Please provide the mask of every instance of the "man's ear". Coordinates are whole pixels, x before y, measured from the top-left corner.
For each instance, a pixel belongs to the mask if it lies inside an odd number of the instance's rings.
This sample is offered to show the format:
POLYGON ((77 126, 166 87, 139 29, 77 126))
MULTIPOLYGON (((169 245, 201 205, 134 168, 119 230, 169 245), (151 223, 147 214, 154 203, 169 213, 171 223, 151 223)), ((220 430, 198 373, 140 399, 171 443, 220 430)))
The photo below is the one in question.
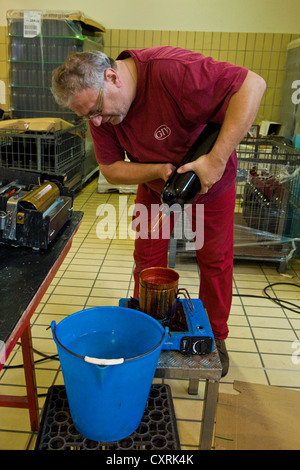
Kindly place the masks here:
POLYGON ((120 78, 118 73, 113 68, 109 68, 104 71, 105 80, 111 84, 117 85, 119 88, 120 84, 120 78))

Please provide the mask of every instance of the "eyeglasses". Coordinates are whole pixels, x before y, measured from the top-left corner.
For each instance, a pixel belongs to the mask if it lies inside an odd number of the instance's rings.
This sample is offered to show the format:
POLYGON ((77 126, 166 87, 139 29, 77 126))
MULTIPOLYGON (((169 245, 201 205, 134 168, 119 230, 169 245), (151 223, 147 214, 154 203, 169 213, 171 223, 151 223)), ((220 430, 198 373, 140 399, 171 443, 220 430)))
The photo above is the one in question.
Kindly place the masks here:
POLYGON ((81 117, 81 119, 86 120, 90 120, 100 116, 103 110, 103 92, 104 86, 102 86, 99 92, 99 94, 97 100, 97 108, 96 112, 81 117))

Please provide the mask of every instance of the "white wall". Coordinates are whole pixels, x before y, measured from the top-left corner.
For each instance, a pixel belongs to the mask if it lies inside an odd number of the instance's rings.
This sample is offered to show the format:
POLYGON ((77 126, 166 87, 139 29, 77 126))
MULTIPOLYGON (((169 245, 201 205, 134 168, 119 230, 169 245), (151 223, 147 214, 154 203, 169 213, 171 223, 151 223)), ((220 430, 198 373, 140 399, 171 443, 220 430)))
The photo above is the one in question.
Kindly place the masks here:
POLYGON ((300 0, 166 0, 50 0, 0 0, 0 26, 6 25, 6 10, 11 9, 64 10, 80 10, 109 29, 122 29, 204 31, 286 33, 300 34, 300 0))

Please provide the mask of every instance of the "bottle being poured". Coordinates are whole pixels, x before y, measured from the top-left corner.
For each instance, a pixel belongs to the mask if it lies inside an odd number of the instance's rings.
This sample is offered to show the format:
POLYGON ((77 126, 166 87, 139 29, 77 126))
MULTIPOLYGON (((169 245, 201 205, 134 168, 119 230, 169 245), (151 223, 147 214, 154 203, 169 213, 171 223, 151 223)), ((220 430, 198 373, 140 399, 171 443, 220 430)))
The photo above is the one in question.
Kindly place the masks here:
MULTIPOLYGON (((158 213, 151 222, 148 233, 150 238, 157 238, 168 218, 169 214, 169 208, 175 204, 177 204, 183 209, 184 205, 192 203, 201 190, 201 184, 199 179, 195 172, 191 171, 180 174, 175 171, 165 184, 161 192, 161 197, 162 205, 158 213)), ((202 132, 188 152, 181 163, 181 165, 191 162, 210 152, 219 134, 220 129, 220 125, 213 123, 209 123, 202 132)))

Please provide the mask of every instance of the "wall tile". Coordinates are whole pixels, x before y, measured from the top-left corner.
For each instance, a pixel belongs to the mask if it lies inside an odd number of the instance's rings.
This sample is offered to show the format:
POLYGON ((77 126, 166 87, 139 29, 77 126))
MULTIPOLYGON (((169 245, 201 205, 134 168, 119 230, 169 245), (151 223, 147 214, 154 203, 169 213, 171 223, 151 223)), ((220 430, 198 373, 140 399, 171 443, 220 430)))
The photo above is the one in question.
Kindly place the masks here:
POLYGON ((197 33, 188 31, 186 35, 186 48, 192 50, 196 49, 195 48, 195 40, 196 34, 197 33))
POLYGON ((236 51, 237 47, 238 39, 238 33, 229 33, 229 38, 228 49, 231 51, 236 51))
POLYGON ((179 47, 186 48, 187 36, 186 32, 184 31, 180 31, 178 32, 177 45, 179 47))
POLYGON ((255 36, 255 48, 256 54, 258 51, 262 51, 264 47, 264 34, 262 33, 257 33, 255 36))
POLYGON ((195 50, 201 50, 203 49, 204 33, 205 32, 196 32, 195 37, 195 50))
POLYGON ((211 36, 211 42, 210 46, 212 50, 219 50, 224 48, 222 48, 221 39, 221 33, 215 32, 213 32, 211 36))
POLYGON ((204 32, 203 43, 203 49, 210 50, 211 50, 212 46, 212 41, 213 33, 211 32, 204 32))
POLYGON ((247 35, 246 33, 238 33, 238 40, 237 49, 240 50, 244 51, 246 49, 246 45, 247 35))
POLYGON ((161 45, 162 43, 162 32, 160 31, 153 31, 152 43, 152 47, 156 47, 161 45))

